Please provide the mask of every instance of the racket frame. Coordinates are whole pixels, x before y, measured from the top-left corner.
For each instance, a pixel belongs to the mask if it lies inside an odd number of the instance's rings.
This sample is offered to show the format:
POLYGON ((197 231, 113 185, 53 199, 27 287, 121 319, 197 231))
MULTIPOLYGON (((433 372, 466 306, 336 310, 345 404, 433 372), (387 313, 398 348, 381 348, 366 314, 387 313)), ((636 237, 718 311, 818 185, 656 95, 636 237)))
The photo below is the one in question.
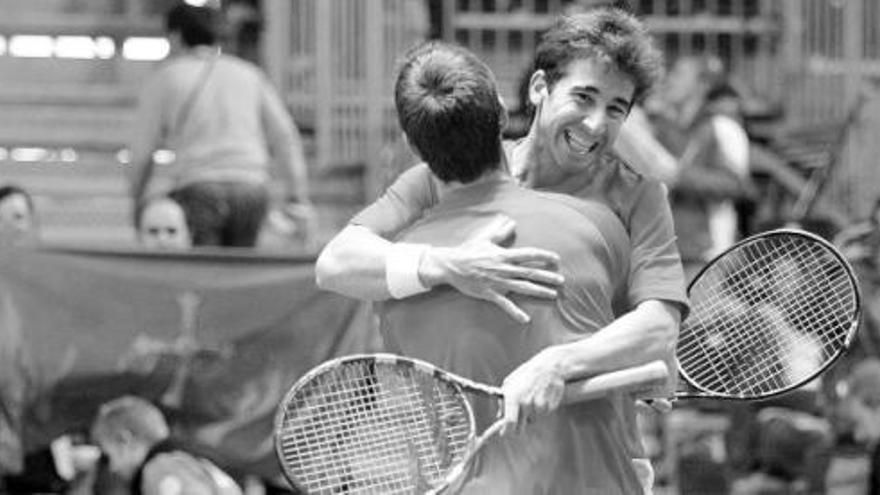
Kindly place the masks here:
POLYGON ((678 359, 675 360, 679 375, 683 380, 693 391, 676 391, 672 399, 708 399, 757 401, 770 399, 790 392, 806 384, 815 379, 835 363, 850 347, 854 339, 860 323, 862 298, 860 287, 854 270, 848 261, 831 242, 813 233, 798 229, 786 228, 780 228, 759 233, 742 240, 727 248, 703 266, 699 270, 689 283, 687 289, 687 294, 689 298, 693 288, 700 280, 702 276, 715 265, 724 260, 727 254, 763 238, 783 235, 801 237, 806 238, 822 246, 837 259, 840 265, 844 270, 852 286, 855 306, 855 311, 849 323, 850 327, 844 340, 843 344, 827 362, 813 373, 797 382, 775 391, 758 395, 744 395, 738 396, 713 392, 695 383, 682 367, 678 359))

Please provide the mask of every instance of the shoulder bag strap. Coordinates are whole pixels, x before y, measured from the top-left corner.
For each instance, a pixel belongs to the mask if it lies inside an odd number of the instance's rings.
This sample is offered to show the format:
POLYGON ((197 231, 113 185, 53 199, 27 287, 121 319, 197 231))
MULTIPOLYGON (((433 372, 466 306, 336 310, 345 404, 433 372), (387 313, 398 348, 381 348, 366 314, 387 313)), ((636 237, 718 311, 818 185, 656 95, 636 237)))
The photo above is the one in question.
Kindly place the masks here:
POLYGON ((174 136, 176 131, 180 130, 187 120, 191 110, 215 65, 220 56, 219 50, 207 60, 198 80, 193 87, 179 112, 176 120, 171 130, 170 136, 174 136))

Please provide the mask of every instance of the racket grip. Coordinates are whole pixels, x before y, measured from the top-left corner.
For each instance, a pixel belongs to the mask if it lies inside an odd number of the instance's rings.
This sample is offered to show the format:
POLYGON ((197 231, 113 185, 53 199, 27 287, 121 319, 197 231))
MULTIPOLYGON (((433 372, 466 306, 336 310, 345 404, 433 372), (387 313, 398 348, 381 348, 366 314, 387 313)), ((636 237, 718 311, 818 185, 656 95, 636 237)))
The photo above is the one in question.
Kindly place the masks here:
POLYGON ((661 360, 657 360, 646 364, 593 376, 587 379, 569 382, 566 386, 562 402, 568 404, 599 398, 613 392, 623 392, 634 393, 647 392, 665 383, 669 376, 669 371, 666 363, 661 360))

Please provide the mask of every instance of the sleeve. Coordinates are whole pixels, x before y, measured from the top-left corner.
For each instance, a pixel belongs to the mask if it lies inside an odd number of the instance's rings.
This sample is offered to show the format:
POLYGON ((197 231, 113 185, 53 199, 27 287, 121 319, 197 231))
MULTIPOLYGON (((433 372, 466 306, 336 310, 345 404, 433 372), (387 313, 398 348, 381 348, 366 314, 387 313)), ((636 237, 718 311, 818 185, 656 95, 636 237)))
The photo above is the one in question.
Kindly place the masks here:
MULTIPOLYGON (((700 128, 690 142, 681 159, 682 166, 678 181, 675 185, 675 191, 702 197, 726 199, 743 199, 751 197, 754 193, 751 184, 746 176, 736 172, 736 166, 730 163, 730 158, 723 153, 727 148, 722 146, 719 140, 723 137, 717 134, 714 124, 707 124, 700 128), (708 163, 702 164, 697 161, 705 159, 699 152, 707 147, 712 147, 718 151, 716 159, 720 159, 723 163, 713 164, 708 163)), ((746 162, 748 150, 746 145, 746 162)))
POLYGON ((288 197, 304 201, 308 200, 309 193, 307 185, 307 168, 302 139, 298 129, 293 121, 276 89, 264 76, 260 75, 260 101, 261 119, 270 153, 281 177, 285 183, 288 197))
POLYGON ((432 173, 423 162, 404 171, 382 196, 355 216, 349 223, 353 225, 360 225, 368 228, 375 233, 387 239, 393 238, 399 231, 420 217, 424 211, 437 203, 437 193, 432 173))
POLYGON ((712 120, 713 131, 718 143, 720 153, 728 167, 740 177, 748 177, 749 171, 749 144, 748 137, 744 129, 736 121, 729 117, 723 116, 718 116, 712 120))
POLYGON ((645 178, 644 184, 636 198, 631 211, 630 228, 632 251, 630 266, 628 297, 631 307, 651 298, 678 304, 682 310, 682 319, 687 315, 689 308, 686 292, 686 283, 680 255, 677 248, 672 215, 665 186, 655 180, 645 178))

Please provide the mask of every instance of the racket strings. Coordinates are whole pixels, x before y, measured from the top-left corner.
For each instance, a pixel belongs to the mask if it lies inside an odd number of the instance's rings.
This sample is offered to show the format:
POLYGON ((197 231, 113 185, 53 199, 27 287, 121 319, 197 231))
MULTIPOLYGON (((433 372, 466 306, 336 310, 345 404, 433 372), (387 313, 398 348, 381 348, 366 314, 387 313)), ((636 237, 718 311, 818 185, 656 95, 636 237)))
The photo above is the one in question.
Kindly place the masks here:
POLYGON ((356 362, 324 374, 299 391, 287 407, 280 431, 279 441, 282 461, 301 487, 312 493, 410 493, 427 489, 441 481, 450 467, 460 460, 474 432, 469 412, 458 389, 423 372, 378 363, 356 362))
POLYGON ((797 238, 779 236, 762 238, 742 247, 736 255, 726 257, 707 269, 692 289, 692 312, 682 326, 677 356, 684 372, 691 381, 707 391, 737 396, 766 394, 782 390, 810 377, 835 356, 845 345, 852 318, 857 311, 857 302, 848 273, 822 245, 797 238))

